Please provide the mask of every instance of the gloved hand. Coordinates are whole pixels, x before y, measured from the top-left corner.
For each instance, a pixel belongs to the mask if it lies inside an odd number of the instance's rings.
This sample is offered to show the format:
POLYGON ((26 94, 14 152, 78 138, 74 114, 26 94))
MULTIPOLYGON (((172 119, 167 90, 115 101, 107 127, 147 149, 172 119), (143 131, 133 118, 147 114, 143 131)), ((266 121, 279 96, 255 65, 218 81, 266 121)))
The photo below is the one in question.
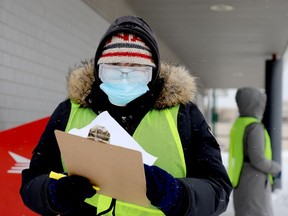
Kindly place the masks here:
POLYGON ((175 178, 170 174, 164 170, 156 166, 149 166, 145 164, 144 165, 145 172, 147 189, 146 194, 148 199, 150 200, 151 204, 155 206, 161 210, 167 215, 182 215, 178 212, 182 211, 181 206, 184 190, 181 182, 175 178))
POLYGON ((58 180, 53 178, 49 178, 47 186, 47 197, 51 207, 55 212, 60 213, 65 213, 80 205, 86 198, 89 198, 96 194, 96 190, 93 189, 92 185, 89 180, 81 176, 73 175, 71 176, 67 176, 59 178, 58 180))
POLYGON ((274 176, 272 177, 275 179, 280 179, 281 177, 281 171, 279 172, 274 176))

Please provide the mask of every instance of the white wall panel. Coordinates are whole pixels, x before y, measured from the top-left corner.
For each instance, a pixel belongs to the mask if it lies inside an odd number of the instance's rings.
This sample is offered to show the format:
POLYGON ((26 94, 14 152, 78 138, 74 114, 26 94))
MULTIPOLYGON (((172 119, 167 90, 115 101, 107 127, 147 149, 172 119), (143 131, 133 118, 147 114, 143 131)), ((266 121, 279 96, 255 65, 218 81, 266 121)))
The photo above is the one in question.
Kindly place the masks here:
POLYGON ((0 131, 28 122, 42 118, 51 114, 56 107, 66 96, 66 76, 69 68, 77 64, 83 59, 93 58, 98 43, 109 23, 83 2, 79 0, 0 0, 0 108, 0 131))

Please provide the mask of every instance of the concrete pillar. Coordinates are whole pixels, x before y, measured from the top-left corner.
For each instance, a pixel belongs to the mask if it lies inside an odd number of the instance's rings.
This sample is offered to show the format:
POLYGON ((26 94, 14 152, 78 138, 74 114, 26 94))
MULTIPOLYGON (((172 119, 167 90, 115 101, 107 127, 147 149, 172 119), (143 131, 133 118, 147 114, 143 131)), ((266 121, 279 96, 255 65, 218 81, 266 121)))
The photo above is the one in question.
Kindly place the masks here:
MULTIPOLYGON (((282 141, 282 72, 283 64, 282 60, 277 60, 274 54, 272 60, 266 60, 265 81, 265 86, 267 97, 267 101, 266 108, 263 119, 263 122, 270 136, 273 156, 273 159, 281 164, 281 155, 282 149, 281 151, 282 141)), ((275 179, 273 189, 281 188, 281 178, 279 179, 275 179)), ((283 171, 283 166, 282 169, 283 171)))

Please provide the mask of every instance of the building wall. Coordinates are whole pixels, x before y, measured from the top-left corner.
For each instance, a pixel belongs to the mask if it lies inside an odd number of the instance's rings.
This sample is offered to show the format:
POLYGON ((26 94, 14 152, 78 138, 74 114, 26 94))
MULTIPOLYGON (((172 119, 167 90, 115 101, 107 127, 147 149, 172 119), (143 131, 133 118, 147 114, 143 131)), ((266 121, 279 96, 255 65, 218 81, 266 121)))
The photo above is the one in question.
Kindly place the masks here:
MULTIPOLYGON (((66 77, 68 69, 76 65, 82 60, 93 58, 95 53, 96 48, 101 37, 114 18, 107 16, 113 14, 119 16, 129 14, 135 14, 123 0, 102 4, 103 7, 113 3, 114 7, 106 14, 98 7, 92 7, 84 0, 0 0, 0 111, 0 131, 51 115, 52 111, 55 109, 59 102, 65 99, 66 95, 66 77), (119 7, 115 12, 116 2, 119 7)), ((181 62, 172 50, 159 38, 157 38, 162 59, 179 63, 181 62)))
POLYGON ((0 113, 0 131, 50 115, 60 101, 64 100, 66 96, 66 77, 68 69, 83 60, 93 57, 100 38, 110 24, 83 2, 78 0, 61 0, 56 1, 38 0, 0 0, 0 113))

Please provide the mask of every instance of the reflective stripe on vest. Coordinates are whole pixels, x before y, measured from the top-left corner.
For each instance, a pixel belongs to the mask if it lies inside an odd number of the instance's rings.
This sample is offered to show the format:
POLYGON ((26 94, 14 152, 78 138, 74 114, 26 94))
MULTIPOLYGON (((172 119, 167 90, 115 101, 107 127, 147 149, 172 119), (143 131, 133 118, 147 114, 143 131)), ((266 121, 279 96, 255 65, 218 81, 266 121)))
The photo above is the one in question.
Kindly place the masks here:
MULTIPOLYGON (((155 164, 168 172, 175 177, 181 178, 186 176, 186 166, 181 142, 177 127, 177 119, 179 106, 159 111, 157 110, 153 110, 147 113, 138 126, 133 135, 133 137, 141 146, 144 150, 158 158, 155 163, 155 164)), ((84 127, 95 119, 96 115, 91 109, 81 107, 77 104, 71 102, 71 110, 69 119, 65 131, 67 132, 73 128, 80 128, 84 127)), ((148 208, 124 202, 117 200, 116 205, 116 215, 119 216, 123 215, 127 216, 131 215, 136 216, 146 215, 153 216, 164 215, 162 212, 152 205, 148 208)), ((109 208, 112 198, 102 195, 97 194, 93 197, 84 201, 97 207, 97 211, 101 212, 109 208)), ((110 212, 104 215, 112 215, 112 213, 110 212)))
MULTIPOLYGON (((228 167, 228 174, 234 188, 238 186, 239 181, 243 165, 244 159, 244 137, 247 126, 253 123, 260 123, 260 122, 257 118, 249 117, 239 117, 235 122, 232 127, 230 134, 229 158, 228 167)), ((267 159, 270 160, 272 159, 272 155, 270 138, 268 133, 266 129, 264 127, 265 141, 265 150, 264 154, 267 159)), ((269 181, 272 185, 273 183, 273 179, 271 175, 269 175, 269 181)))

